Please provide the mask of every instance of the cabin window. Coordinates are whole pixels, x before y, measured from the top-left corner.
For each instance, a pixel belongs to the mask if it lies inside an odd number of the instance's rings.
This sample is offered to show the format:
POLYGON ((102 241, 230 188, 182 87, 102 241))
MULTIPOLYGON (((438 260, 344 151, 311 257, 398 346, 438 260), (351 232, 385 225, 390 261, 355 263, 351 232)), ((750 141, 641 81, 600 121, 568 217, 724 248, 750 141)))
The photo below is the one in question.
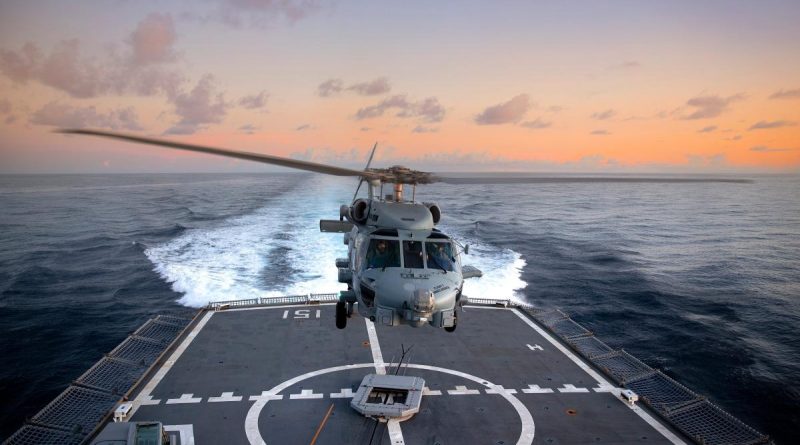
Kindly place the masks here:
POLYGON ((399 243, 397 240, 377 239, 371 239, 367 253, 366 260, 366 269, 375 268, 400 267, 400 260, 399 243))
POLYGON ((415 268, 420 269, 424 268, 422 243, 419 241, 403 241, 403 252, 404 268, 415 268))
POLYGON ((429 269, 436 269, 448 271, 455 271, 455 257, 453 251, 453 245, 449 242, 435 242, 430 240, 425 243, 426 247, 427 265, 429 269))

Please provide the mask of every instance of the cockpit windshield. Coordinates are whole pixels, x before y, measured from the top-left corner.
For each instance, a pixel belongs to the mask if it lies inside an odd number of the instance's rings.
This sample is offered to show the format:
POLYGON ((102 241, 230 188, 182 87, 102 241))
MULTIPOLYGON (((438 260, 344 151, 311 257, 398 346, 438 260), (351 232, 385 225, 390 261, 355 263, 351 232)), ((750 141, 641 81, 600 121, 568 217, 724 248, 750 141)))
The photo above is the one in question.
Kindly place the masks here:
POLYGON ((449 242, 434 242, 429 240, 424 244, 426 245, 427 265, 429 269, 439 269, 447 271, 455 271, 455 258, 453 252, 453 245, 449 242))
POLYGON ((424 268, 422 243, 419 241, 403 241, 403 252, 404 268, 415 268, 420 269, 424 268))
POLYGON ((371 239, 366 258, 367 269, 372 268, 400 267, 400 258, 399 243, 397 240, 377 239, 371 239))

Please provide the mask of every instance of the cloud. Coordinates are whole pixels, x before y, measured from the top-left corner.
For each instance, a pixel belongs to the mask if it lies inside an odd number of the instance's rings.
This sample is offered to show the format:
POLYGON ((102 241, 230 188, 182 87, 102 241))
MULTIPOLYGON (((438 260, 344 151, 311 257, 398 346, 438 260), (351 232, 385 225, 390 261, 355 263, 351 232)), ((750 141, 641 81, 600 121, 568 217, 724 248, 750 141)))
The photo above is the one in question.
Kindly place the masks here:
POLYGON ((257 129, 258 131, 259 127, 255 126, 252 124, 246 124, 238 128, 239 131, 246 134, 254 134, 257 129))
POLYGON ((598 129, 590 132, 591 135, 610 135, 611 133, 606 130, 602 129, 598 129))
POLYGON ((301 132, 302 131, 308 130, 312 128, 310 124, 303 124, 295 128, 295 131, 301 132))
POLYGON ((30 118, 30 124, 53 126, 64 128, 108 128, 114 130, 125 130, 138 131, 142 130, 137 114, 132 107, 121 108, 104 113, 98 112, 94 106, 84 107, 75 107, 57 102, 50 102, 32 114, 30 118))
POLYGON ((433 133, 438 132, 439 129, 434 127, 427 127, 419 125, 412 130, 413 133, 433 133))
POLYGON ((515 123, 522 119, 523 117, 532 106, 530 98, 527 94, 520 94, 506 102, 488 107, 474 118, 475 123, 479 125, 497 125, 511 123, 515 123))
POLYGON ((167 130, 164 134, 191 134, 205 127, 206 124, 220 123, 224 118, 230 105, 225 102, 223 94, 216 91, 216 83, 213 75, 207 74, 202 77, 191 91, 178 93, 172 100, 175 107, 175 112, 181 119, 176 125, 167 130))
POLYGON ((11 103, 6 99, 0 99, 0 114, 6 114, 11 112, 12 108, 11 103))
POLYGON ((693 112, 683 118, 688 120, 713 118, 718 116, 729 109, 731 104, 744 99, 744 95, 738 94, 723 98, 723 97, 716 95, 699 96, 689 99, 686 103, 686 105, 695 109, 693 112))
POLYGON ((317 94, 321 97, 329 97, 340 93, 345 90, 354 92, 363 96, 370 96, 384 94, 391 91, 391 86, 387 77, 381 77, 370 81, 356 83, 346 87, 345 88, 343 79, 333 78, 329 79, 319 85, 317 89, 317 94))
POLYGON ((742 135, 734 135, 734 136, 730 138, 726 138, 726 140, 737 141, 742 139, 742 135))
POLYGON ((343 90, 343 81, 340 79, 329 79, 319 85, 317 89, 317 94, 321 97, 328 97, 338 93, 343 90))
POLYGON ((120 54, 109 51, 99 59, 83 55, 80 43, 77 39, 63 40, 54 45, 47 54, 33 43, 27 42, 18 50, 0 49, 0 71, 13 82, 23 84, 32 81, 62 91, 76 98, 87 98, 113 94, 130 94, 146 96, 162 93, 173 95, 185 78, 178 70, 165 68, 164 64, 175 60, 175 53, 172 47, 175 37, 169 16, 151 15, 144 19, 126 42, 125 50, 120 54))
POLYGON ((169 14, 165 14, 151 13, 139 23, 137 27, 132 33, 128 39, 132 49, 132 60, 134 64, 141 65, 155 64, 169 62, 173 62, 177 57, 174 48, 176 37, 174 25, 172 18, 169 14))
POLYGON ((777 120, 775 121, 760 121, 752 125, 752 126, 747 129, 751 131, 753 130, 764 129, 773 129, 777 128, 795 126, 797 122, 781 120, 777 120))
POLYGON ((257 109, 265 107, 269 96, 265 90, 256 95, 250 95, 243 97, 239 99, 238 104, 244 108, 249 109, 257 109))
POLYGON ((527 121, 520 124, 520 126, 531 129, 542 129, 547 128, 552 126, 552 122, 544 120, 540 118, 537 118, 532 121, 527 121))
POLYGON ((361 95, 378 95, 390 92, 391 87, 387 78, 385 76, 371 81, 358 83, 351 85, 347 89, 355 92, 361 95))
POLYGON ((381 116, 388 110, 395 109, 397 110, 396 116, 403 118, 418 118, 424 122, 433 123, 440 122, 444 119, 445 113, 445 109, 434 96, 418 101, 411 101, 404 95, 395 95, 383 100, 377 104, 359 109, 354 116, 358 120, 373 118, 381 116))
POLYGON ((703 129, 698 130, 698 133, 710 133, 715 131, 718 127, 714 125, 710 126, 708 126, 701 128, 703 129))
POLYGON ((591 118, 597 120, 607 120, 615 116, 618 113, 614 110, 612 109, 609 109, 599 112, 592 113, 591 118))
POLYGON ((210 12, 203 13, 191 12, 184 15, 202 21, 215 21, 231 27, 240 28, 245 26, 258 27, 267 27, 277 19, 282 18, 291 23, 297 22, 311 15, 321 9, 323 3, 318 0, 216 0, 210 12))
POLYGON ((9 125, 13 123, 17 120, 17 117, 13 115, 10 115, 6 117, 4 121, 5 124, 9 125))
POLYGON ((796 89, 786 90, 782 89, 776 92, 769 96, 769 99, 800 99, 800 88, 796 89))
POLYGON ((794 151, 798 149, 796 148, 775 148, 764 146, 754 146, 750 148, 750 151, 757 152, 763 152, 761 153, 770 152, 779 152, 794 151))

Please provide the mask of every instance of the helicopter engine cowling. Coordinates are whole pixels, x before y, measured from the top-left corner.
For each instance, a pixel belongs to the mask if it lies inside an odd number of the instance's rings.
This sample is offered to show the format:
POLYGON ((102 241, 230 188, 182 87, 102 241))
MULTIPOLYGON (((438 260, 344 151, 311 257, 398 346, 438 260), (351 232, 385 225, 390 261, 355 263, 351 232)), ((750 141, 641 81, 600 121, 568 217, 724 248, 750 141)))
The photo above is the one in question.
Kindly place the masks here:
POLYGON ((365 223, 369 214, 370 206, 369 200, 363 199, 358 199, 354 201, 349 210, 349 215, 351 220, 356 223, 361 224, 365 223))
POLYGON ((428 209, 431 213, 433 219, 433 223, 437 225, 440 220, 442 215, 440 207, 435 203, 426 202, 424 203, 423 203, 428 209))

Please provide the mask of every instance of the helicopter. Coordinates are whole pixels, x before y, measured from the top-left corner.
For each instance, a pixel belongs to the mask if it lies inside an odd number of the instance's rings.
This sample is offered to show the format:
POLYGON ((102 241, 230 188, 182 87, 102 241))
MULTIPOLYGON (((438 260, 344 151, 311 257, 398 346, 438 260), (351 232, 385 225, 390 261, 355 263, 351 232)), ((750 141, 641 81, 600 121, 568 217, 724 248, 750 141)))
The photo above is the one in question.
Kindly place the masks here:
POLYGON ((341 205, 338 220, 320 220, 320 232, 342 233, 348 249, 348 257, 335 259, 339 282, 347 285, 347 290, 339 293, 335 314, 336 328, 344 329, 356 306, 360 315, 382 325, 391 326, 407 325, 418 327, 426 324, 452 333, 457 327, 459 306, 464 302, 462 292, 465 279, 482 276, 482 272, 474 267, 461 264, 461 254, 469 254, 469 245, 462 245, 436 227, 442 216, 441 208, 434 202, 416 202, 416 185, 438 182, 458 182, 457 178, 446 178, 400 166, 385 168, 370 168, 378 143, 373 146, 364 171, 263 154, 189 144, 128 134, 90 129, 63 129, 56 132, 67 134, 95 136, 236 158, 331 175, 358 177, 359 181, 350 205, 341 205), (367 198, 359 198, 358 194, 365 181, 367 185, 367 198), (404 186, 412 186, 411 200, 405 199, 404 186), (383 194, 386 184, 391 184, 391 193, 383 194))

